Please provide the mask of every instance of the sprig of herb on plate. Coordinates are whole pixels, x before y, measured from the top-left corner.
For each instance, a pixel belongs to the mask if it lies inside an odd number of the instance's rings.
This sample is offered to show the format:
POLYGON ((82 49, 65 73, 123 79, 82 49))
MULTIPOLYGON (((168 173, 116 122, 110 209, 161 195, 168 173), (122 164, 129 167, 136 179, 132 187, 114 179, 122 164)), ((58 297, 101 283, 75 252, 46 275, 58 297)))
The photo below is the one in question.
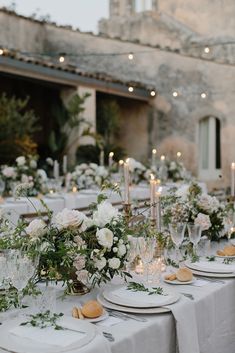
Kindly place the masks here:
POLYGON ((210 262, 216 261, 215 260, 215 256, 207 256, 206 259, 210 262))
POLYGON ((34 315, 29 315, 30 319, 29 321, 24 322, 19 325, 23 326, 30 325, 34 327, 38 327, 42 329, 48 327, 52 327, 56 330, 63 330, 63 327, 57 324, 57 320, 64 315, 62 314, 64 313, 55 314, 57 313, 51 313, 48 309, 47 311, 43 313, 39 313, 34 315))
POLYGON ((163 288, 159 287, 154 287, 151 289, 149 289, 142 284, 140 283, 134 282, 130 282, 127 287, 128 290, 135 292, 147 292, 149 296, 150 295, 156 294, 161 295, 168 295, 166 294, 165 294, 163 288))
POLYGON ((234 262, 235 260, 234 258, 226 258, 223 260, 223 264, 228 264, 228 265, 234 262))
POLYGON ((191 262, 194 263, 199 262, 199 258, 200 259, 198 255, 196 254, 192 254, 191 258, 191 262))

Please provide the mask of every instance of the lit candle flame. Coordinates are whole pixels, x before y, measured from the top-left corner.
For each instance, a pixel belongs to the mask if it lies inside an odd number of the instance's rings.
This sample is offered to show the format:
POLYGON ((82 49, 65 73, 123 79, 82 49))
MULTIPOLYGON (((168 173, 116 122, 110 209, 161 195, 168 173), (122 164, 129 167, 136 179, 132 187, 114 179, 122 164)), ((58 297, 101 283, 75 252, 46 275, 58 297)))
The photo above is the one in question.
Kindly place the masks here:
POLYGON ((109 155, 109 157, 113 157, 114 156, 114 152, 110 152, 109 155))
POLYGON ((177 152, 177 157, 180 158, 182 154, 180 153, 182 152, 177 152))
POLYGON ((158 150, 154 149, 152 151, 153 154, 156 154, 158 152, 156 151, 158 150))
POLYGON ((165 160, 165 156, 163 155, 160 157, 161 161, 164 161, 165 160))
POLYGON ((124 161, 123 160, 119 160, 119 164, 120 166, 124 164, 124 161))

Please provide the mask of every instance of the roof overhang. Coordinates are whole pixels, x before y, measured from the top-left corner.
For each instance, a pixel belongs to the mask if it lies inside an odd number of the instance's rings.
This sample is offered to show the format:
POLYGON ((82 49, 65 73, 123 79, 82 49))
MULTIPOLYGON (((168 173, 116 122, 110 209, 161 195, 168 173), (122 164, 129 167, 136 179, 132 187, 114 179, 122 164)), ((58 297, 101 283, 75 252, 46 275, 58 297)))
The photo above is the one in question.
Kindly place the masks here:
POLYGON ((72 72, 57 68, 51 68, 45 65, 37 64, 30 62, 20 60, 6 56, 0 56, 0 72, 2 72, 14 75, 52 83, 58 84, 66 86, 75 87, 83 86, 93 88, 98 91, 116 95, 123 96, 133 99, 148 101, 151 99, 148 90, 143 88, 135 87, 133 92, 128 92, 128 86, 124 84, 103 80, 93 77, 85 76, 80 73, 72 72))

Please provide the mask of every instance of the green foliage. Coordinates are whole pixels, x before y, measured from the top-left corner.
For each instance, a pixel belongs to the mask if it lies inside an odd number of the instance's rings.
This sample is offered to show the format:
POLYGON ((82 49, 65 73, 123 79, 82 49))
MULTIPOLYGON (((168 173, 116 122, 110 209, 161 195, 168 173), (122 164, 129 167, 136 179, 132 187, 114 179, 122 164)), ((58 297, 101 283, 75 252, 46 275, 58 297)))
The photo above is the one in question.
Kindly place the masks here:
POLYGON ((56 105, 52 107, 53 126, 52 130, 49 135, 48 140, 49 154, 53 157, 59 159, 65 154, 67 154, 74 144, 77 144, 77 135, 74 140, 69 142, 69 138, 72 132, 75 128, 79 133, 79 128, 81 128, 81 125, 85 123, 85 121, 81 114, 85 111, 84 104, 86 100, 91 94, 85 93, 84 95, 80 96, 77 94, 72 97, 69 101, 67 106, 56 105))
POLYGON ((135 282, 129 282, 127 289, 134 292, 147 292, 149 296, 150 295, 156 294, 161 295, 166 295, 164 292, 163 288, 159 287, 153 287, 151 290, 143 285, 143 284, 135 282))
POLYGON ((104 138, 104 142, 106 146, 111 144, 112 137, 116 134, 118 133, 119 127, 120 126, 119 121, 119 117, 120 113, 118 103, 114 100, 110 101, 102 101, 98 110, 97 115, 97 130, 104 138))
POLYGON ((78 147, 76 154, 76 158, 77 164, 86 163, 88 162, 93 163, 99 164, 99 157, 100 151, 98 147, 94 145, 82 145, 78 147))
POLYGON ((0 97, 0 164, 8 163, 14 161, 17 156, 22 155, 31 154, 35 154, 37 145, 33 141, 33 136, 35 132, 39 130, 38 122, 38 118, 34 114, 33 110, 28 110, 27 108, 29 100, 29 97, 22 99, 17 98, 13 96, 8 98, 4 92, 0 97))
POLYGON ((62 329, 64 328, 57 324, 58 319, 62 317, 65 314, 61 313, 58 314, 54 313, 52 314, 48 309, 47 311, 43 313, 39 313, 34 315, 29 315, 29 320, 20 324, 22 326, 30 325, 34 327, 38 327, 41 329, 48 327, 52 327, 56 330, 64 330, 62 329))

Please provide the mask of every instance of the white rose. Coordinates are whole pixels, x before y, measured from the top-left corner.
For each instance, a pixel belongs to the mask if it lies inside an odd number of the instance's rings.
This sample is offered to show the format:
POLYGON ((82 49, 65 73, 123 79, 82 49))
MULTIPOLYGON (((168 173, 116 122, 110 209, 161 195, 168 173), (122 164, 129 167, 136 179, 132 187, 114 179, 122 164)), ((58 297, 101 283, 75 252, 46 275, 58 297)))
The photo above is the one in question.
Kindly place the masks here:
POLYGON ((95 163, 91 163, 89 164, 90 168, 91 168, 95 170, 97 169, 98 165, 95 163))
POLYGON ((78 255, 75 259, 73 264, 77 271, 79 271, 85 268, 85 257, 81 255, 78 255))
POLYGON ((211 223, 210 218, 209 216, 202 213, 199 213, 195 219, 194 222, 195 225, 197 225, 201 226, 202 231, 207 230, 210 228, 212 224, 211 223))
POLYGON ((105 178, 108 176, 108 172, 106 168, 103 166, 98 166, 97 170, 96 171, 97 176, 105 178))
POLYGON ((118 255, 121 257, 125 255, 126 251, 126 246, 124 244, 120 244, 118 248, 118 255))
POLYGON ((220 204, 216 197, 211 197, 211 196, 206 194, 202 194, 199 198, 198 202, 198 206, 204 210, 208 212, 216 212, 218 209, 220 205, 220 204))
POLYGON ((52 158, 48 157, 47 159, 46 157, 46 163, 51 166, 55 165, 54 164, 54 162, 52 158))
POLYGON ((87 218, 85 214, 76 210, 70 210, 66 208, 65 208, 55 216, 55 222, 56 226, 60 229, 73 228, 71 229, 78 228, 82 232, 86 230, 87 226, 86 227, 86 222, 87 218))
POLYGON ((44 235, 47 231, 45 222, 43 220, 39 219, 34 219, 36 220, 31 221, 27 227, 25 229, 26 233, 31 237, 35 239, 40 237, 44 235))
POLYGON ((97 240, 98 238, 98 243, 102 246, 109 249, 112 247, 113 243, 113 232, 107 228, 103 228, 99 230, 97 230, 96 234, 97 240))
POLYGON ((30 181, 28 176, 24 174, 22 174, 21 178, 21 182, 24 183, 29 183, 29 181, 30 181))
POLYGON ((90 168, 85 170, 85 175, 87 176, 94 175, 94 171, 90 168))
POLYGON ((101 259, 95 259, 94 264, 95 262, 95 266, 99 271, 101 270, 106 266, 106 262, 107 262, 105 258, 103 257, 99 258, 101 259))
POLYGON ((121 263, 119 259, 117 258, 113 258, 108 260, 109 266, 111 269, 117 269, 119 268, 121 263))
POLYGON ((177 190, 175 194, 177 197, 181 197, 181 198, 183 201, 186 200, 189 192, 189 185, 184 185, 182 186, 177 190))
POLYGON ((43 181, 45 181, 43 182, 47 181, 47 176, 46 172, 42 169, 38 169, 37 172, 38 177, 43 181))
POLYGON ((13 167, 5 167, 2 172, 3 175, 8 178, 15 178, 16 176, 15 168, 13 167))
POLYGON ((118 210, 112 206, 112 204, 106 201, 104 201, 98 205, 97 209, 98 210, 94 212, 93 217, 94 224, 95 224, 100 227, 104 227, 106 224, 111 222, 111 220, 117 218, 119 214, 118 210))
POLYGON ((82 282, 83 284, 87 284, 88 278, 88 272, 86 270, 82 270, 80 271, 76 271, 76 273, 78 281, 82 282))
POLYGON ((37 162, 36 161, 32 159, 31 161, 30 159, 30 166, 32 169, 36 169, 37 167, 37 162))
POLYGON ((18 156, 20 157, 16 158, 16 162, 18 166, 24 166, 26 162, 26 160, 24 156, 18 156))

